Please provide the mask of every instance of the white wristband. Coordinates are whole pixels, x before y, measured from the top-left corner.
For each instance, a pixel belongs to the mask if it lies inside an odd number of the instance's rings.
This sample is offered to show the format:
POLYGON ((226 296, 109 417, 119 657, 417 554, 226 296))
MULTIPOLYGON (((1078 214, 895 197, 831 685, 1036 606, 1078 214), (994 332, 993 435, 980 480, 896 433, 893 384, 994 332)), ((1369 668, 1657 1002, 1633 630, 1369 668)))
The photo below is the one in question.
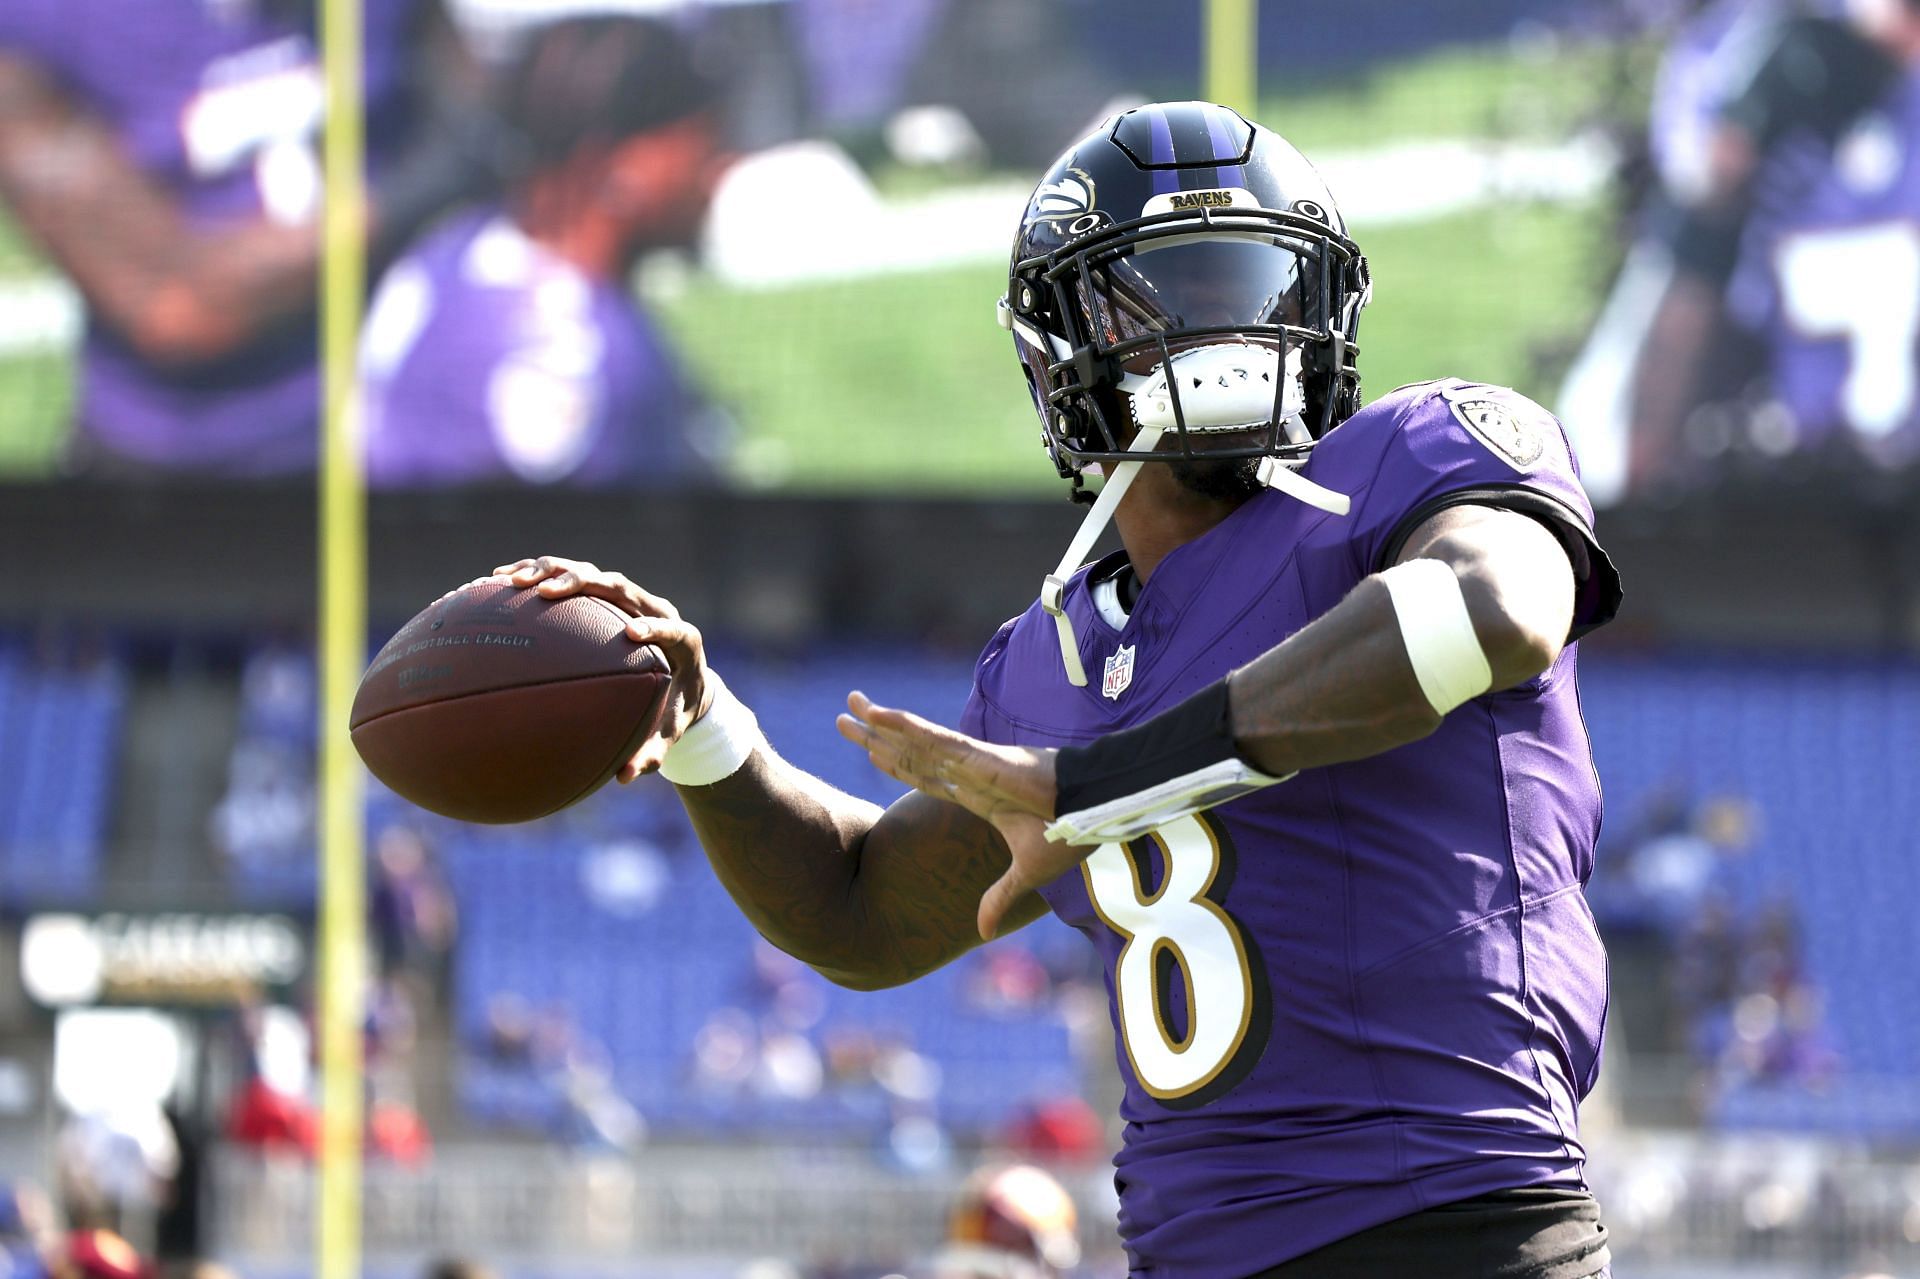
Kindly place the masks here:
POLYGON ((739 770, 764 739, 752 710, 739 701, 711 670, 707 678, 712 683, 714 696, 708 709, 666 752, 658 771, 675 786, 705 786, 721 781, 739 770))
POLYGON ((1389 591, 1406 650, 1423 693, 1436 712, 1443 716, 1463 703, 1490 690, 1493 674, 1473 625, 1457 576, 1451 565, 1435 559, 1415 559, 1396 565, 1378 575, 1389 591))

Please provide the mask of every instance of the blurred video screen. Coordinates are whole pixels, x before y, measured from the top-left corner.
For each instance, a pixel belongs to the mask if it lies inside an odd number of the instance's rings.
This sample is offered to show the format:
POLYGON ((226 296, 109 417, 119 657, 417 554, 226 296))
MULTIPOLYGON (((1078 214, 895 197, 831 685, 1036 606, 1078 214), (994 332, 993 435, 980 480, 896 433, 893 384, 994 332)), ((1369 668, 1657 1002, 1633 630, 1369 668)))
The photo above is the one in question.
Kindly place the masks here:
MULTIPOLYGON (((1013 230, 1030 187, 1057 151, 1113 109, 1203 92, 1198 12, 1132 0, 752 0, 577 6, 483 0, 371 0, 367 60, 373 267, 362 352, 372 482, 393 489, 505 483, 722 487, 802 493, 924 492, 1043 495, 1058 488, 1009 339, 993 322, 1013 230), (631 19, 673 32, 667 43, 605 34, 631 19)), ((1920 80, 1898 54, 1911 6, 1749 0, 1480 0, 1432 14, 1378 2, 1263 14, 1259 118, 1302 147, 1329 179, 1377 282, 1361 331, 1368 398, 1409 382, 1454 375, 1511 385, 1561 413, 1599 503, 1814 468, 1853 476, 1905 470, 1912 458, 1920 192, 1906 139, 1920 118, 1920 80)), ((320 103, 310 5, 185 4, 140 93, 117 92, 129 60, 76 37, 90 6, 25 0, 0 15, 0 69, 33 89, 0 145, 0 475, 272 478, 311 469, 318 416, 313 323, 320 103)))

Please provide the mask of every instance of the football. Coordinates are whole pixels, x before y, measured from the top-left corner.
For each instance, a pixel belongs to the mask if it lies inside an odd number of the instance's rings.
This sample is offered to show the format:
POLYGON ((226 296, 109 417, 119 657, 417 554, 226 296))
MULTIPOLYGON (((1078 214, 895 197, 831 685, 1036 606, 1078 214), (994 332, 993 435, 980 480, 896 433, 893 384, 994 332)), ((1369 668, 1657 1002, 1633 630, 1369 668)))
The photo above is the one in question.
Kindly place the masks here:
POLYGON ((487 578, 450 593, 415 616, 378 652, 359 686, 351 714, 351 739, 372 774, 393 791, 427 810, 463 821, 498 824, 530 821, 583 799, 610 780, 656 726, 664 710, 670 671, 661 652, 625 636, 626 615, 605 601, 583 596, 555 600, 487 578))

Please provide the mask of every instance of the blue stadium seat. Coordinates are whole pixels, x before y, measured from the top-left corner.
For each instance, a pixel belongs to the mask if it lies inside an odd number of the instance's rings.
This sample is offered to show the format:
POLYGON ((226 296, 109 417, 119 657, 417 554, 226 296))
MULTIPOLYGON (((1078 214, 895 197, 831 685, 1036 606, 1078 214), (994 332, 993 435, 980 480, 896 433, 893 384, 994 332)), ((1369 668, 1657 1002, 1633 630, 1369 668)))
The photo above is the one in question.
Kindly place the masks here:
POLYGON ((125 675, 116 662, 102 659, 77 668, 43 664, 0 650, 0 893, 22 906, 86 904, 99 890, 125 694, 125 675))

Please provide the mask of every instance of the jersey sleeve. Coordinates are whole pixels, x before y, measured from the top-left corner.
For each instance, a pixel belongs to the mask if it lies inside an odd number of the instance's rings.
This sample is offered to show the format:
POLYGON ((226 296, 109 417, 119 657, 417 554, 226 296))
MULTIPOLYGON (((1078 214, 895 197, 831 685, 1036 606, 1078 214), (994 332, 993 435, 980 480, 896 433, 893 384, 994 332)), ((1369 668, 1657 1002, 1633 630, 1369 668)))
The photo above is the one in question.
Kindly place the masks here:
POLYGON ((55 0, 5 0, 0 5, 0 52, 18 56, 39 66, 42 70, 64 77, 70 74, 74 33, 81 20, 70 13, 64 15, 55 0))
POLYGON ((1001 627, 985 648, 976 664, 973 684, 957 725, 959 731, 979 740, 999 744, 1010 744, 1013 740, 1011 726, 993 706, 986 691, 994 685, 1015 622, 1010 621, 1001 627))
POLYGON ((1593 509, 1580 483, 1577 466, 1563 428, 1550 413, 1524 396, 1502 387, 1453 382, 1440 384, 1404 406, 1387 440, 1376 473, 1357 505, 1352 536, 1362 575, 1391 568, 1416 529, 1443 509, 1467 503, 1513 510, 1535 518, 1551 530, 1566 550, 1576 578, 1576 599, 1571 638, 1576 639, 1612 619, 1622 598, 1618 574, 1593 534, 1593 509))

